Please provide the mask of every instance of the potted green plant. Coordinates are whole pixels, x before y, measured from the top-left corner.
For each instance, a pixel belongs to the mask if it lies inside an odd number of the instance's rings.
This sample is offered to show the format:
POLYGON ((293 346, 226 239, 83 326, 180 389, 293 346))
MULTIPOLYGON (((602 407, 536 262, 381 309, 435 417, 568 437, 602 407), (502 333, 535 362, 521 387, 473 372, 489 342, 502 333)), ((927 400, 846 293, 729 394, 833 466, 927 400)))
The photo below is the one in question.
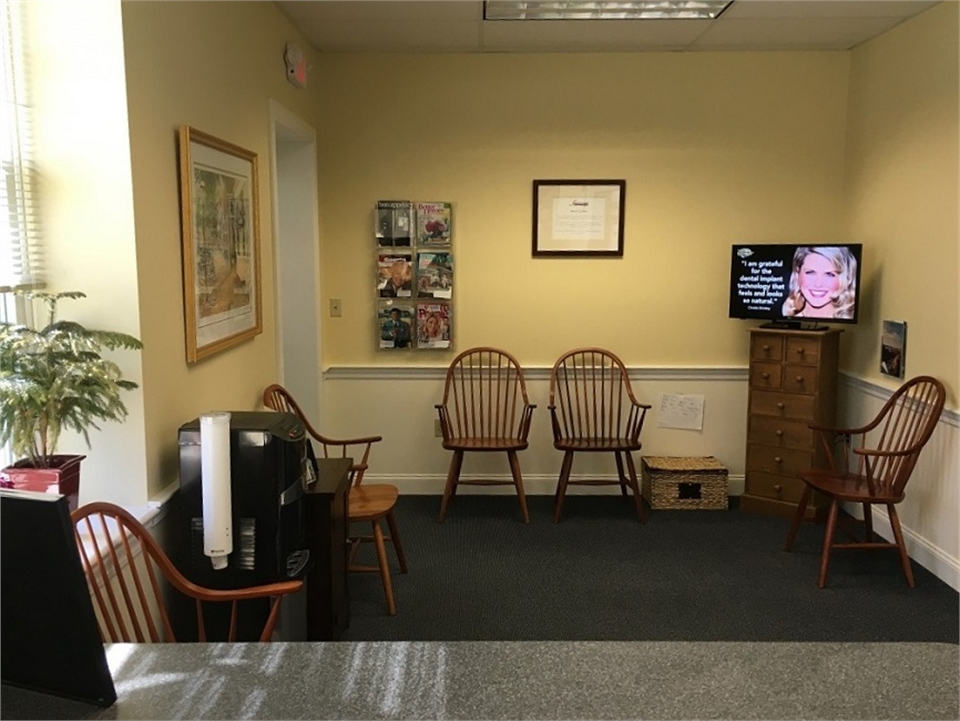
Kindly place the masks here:
POLYGON ((87 328, 76 322, 57 319, 58 301, 86 297, 84 293, 76 291, 53 293, 34 291, 12 291, 30 301, 38 301, 45 306, 46 323, 40 327, 0 322, 0 444, 9 444, 18 461, 0 471, 0 486, 46 491, 53 487, 68 497, 72 506, 76 504, 79 480, 79 464, 84 455, 61 455, 56 452, 61 430, 80 432, 90 448, 89 429, 99 429, 97 421, 122 421, 128 413, 121 396, 122 391, 136 388, 138 384, 124 379, 118 365, 102 355, 104 350, 127 349, 138 350, 143 347, 139 339, 124 333, 87 328))

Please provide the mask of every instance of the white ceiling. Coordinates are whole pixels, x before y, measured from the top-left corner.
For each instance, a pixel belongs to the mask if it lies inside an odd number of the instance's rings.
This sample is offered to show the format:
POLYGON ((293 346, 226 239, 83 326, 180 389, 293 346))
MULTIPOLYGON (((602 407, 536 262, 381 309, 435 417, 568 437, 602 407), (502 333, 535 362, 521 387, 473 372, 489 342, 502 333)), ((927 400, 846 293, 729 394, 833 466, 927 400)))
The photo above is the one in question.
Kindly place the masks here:
POLYGON ((604 52, 765 50, 848 50, 939 3, 925 0, 735 0, 716 20, 508 21, 483 21, 483 2, 463 0, 277 0, 279 8, 320 52, 433 52, 464 53, 491 52, 604 52))

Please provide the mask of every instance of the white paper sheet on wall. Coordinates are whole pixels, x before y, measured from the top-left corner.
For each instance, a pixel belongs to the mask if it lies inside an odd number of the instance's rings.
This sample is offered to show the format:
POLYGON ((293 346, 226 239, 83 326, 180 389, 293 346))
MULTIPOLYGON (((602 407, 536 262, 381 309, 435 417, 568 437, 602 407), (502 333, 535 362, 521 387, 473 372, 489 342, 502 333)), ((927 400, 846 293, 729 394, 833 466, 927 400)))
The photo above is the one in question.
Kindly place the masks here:
POLYGON ((661 427, 698 430, 702 430, 703 424, 704 395, 686 394, 660 394, 660 407, 657 425, 661 427))

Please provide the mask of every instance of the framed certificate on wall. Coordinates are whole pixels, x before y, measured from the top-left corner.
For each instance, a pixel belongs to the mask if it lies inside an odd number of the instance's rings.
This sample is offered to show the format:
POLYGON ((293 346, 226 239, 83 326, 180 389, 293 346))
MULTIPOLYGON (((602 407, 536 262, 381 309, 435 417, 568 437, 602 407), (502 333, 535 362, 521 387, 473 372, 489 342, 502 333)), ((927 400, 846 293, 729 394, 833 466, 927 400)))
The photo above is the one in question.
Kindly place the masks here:
POLYGON ((602 256, 623 257, 625 180, 533 180, 533 256, 602 256))

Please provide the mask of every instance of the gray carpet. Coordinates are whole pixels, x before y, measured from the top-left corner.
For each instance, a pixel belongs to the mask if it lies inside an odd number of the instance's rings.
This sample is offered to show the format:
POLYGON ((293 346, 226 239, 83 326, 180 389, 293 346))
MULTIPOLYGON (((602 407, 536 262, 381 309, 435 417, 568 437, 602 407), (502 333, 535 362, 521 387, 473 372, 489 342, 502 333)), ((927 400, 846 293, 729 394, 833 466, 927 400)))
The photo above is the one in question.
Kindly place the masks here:
POLYGON ((835 551, 827 589, 816 588, 823 526, 805 525, 791 554, 782 551, 787 521, 738 511, 652 511, 645 525, 638 525, 633 507, 616 496, 569 496, 561 524, 551 522, 551 497, 530 497, 531 525, 521 524, 515 496, 464 495, 454 498, 445 524, 437 524, 438 496, 401 496, 396 514, 409 564, 409 574, 392 574, 398 615, 387 617, 378 575, 350 574, 351 620, 344 641, 456 641, 460 640, 637 641, 956 642, 960 639, 960 602, 956 591, 915 563, 916 589, 907 588, 895 551, 835 551))

